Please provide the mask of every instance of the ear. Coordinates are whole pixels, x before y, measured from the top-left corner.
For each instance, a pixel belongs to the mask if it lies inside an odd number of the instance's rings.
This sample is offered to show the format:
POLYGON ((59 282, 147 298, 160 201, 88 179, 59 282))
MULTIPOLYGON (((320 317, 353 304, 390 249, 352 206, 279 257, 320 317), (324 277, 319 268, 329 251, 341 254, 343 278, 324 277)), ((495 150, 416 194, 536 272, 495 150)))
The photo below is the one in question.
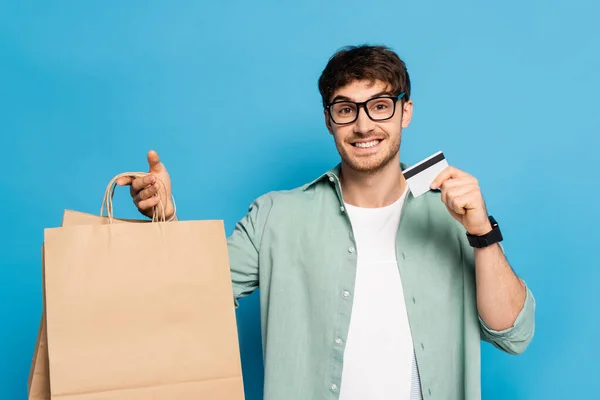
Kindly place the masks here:
POLYGON ((403 129, 408 127, 411 121, 413 112, 413 103, 411 99, 403 104, 402 123, 402 127, 403 129))
POLYGON ((324 109, 324 112, 325 124, 330 134, 333 135, 333 129, 331 123, 331 119, 329 118, 329 114, 327 109, 324 109))

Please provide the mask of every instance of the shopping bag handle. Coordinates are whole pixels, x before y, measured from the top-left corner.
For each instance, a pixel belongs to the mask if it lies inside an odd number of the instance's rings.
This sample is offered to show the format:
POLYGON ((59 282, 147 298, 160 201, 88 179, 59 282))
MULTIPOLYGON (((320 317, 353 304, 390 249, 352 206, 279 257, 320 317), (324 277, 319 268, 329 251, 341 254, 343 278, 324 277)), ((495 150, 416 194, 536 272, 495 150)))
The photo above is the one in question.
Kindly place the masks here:
MULTIPOLYGON (((114 193, 117 185, 117 180, 122 177, 138 178, 147 176, 150 173, 142 172, 127 172, 116 175, 109 183, 106 188, 99 216, 104 217, 104 212, 105 206, 109 221, 112 225, 114 219, 113 202, 114 193)), ((166 222, 165 203, 162 198, 159 198, 159 203, 154 208, 152 222, 166 222)), ((166 188, 165 184, 160 178, 156 177, 157 181, 166 188)))

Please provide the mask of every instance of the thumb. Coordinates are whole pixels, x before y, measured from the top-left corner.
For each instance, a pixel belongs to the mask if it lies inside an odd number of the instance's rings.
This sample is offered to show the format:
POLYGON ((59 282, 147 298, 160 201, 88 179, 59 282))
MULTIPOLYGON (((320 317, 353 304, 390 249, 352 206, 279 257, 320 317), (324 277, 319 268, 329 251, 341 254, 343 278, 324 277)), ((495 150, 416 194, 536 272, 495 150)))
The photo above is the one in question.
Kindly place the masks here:
POLYGON ((153 173, 157 173, 162 172, 164 168, 156 151, 153 150, 149 151, 149 152, 147 157, 150 170, 149 172, 153 173))

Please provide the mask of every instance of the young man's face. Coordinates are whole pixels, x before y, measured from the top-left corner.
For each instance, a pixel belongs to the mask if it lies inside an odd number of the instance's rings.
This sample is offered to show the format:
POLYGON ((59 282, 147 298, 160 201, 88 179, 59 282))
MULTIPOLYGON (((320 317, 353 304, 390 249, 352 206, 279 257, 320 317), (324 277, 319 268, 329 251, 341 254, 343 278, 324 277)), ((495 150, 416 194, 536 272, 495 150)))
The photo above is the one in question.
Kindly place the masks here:
MULTIPOLYGON (((405 102, 402 110, 402 102, 397 100, 393 117, 380 121, 373 121, 366 113, 363 107, 356 109, 345 104, 339 104, 329 109, 333 116, 335 122, 331 120, 329 113, 325 110, 326 125, 333 136, 343 164, 358 172, 376 172, 393 161, 398 162, 402 129, 407 127, 412 117, 412 101, 405 102), (343 124, 338 123, 352 120, 359 113, 354 122, 343 124)), ((342 100, 357 102, 363 102, 376 97, 393 95, 389 91, 390 85, 380 81, 355 81, 334 92, 330 103, 342 100)), ((387 118, 393 109, 393 100, 381 99, 370 102, 367 106, 372 117, 377 118, 387 118)))

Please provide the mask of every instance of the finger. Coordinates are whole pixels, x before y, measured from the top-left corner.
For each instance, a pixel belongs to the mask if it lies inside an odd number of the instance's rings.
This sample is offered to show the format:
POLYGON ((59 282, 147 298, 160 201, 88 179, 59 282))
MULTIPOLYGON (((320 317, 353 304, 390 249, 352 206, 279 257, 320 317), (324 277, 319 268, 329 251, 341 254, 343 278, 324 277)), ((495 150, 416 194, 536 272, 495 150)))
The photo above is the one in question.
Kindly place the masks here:
POLYGON ((157 183, 155 183, 138 192, 136 196, 136 201, 139 202, 150 198, 154 196, 159 192, 159 188, 157 183))
POLYGON ((436 189, 440 187, 443 182, 449 179, 455 179, 463 177, 470 176, 462 171, 452 166, 448 166, 438 174, 430 186, 431 189, 436 189))
POLYGON ((124 176, 119 178, 116 181, 117 185, 122 186, 130 185, 134 179, 131 177, 124 176))
POLYGON ((150 198, 145 200, 140 201, 137 205, 138 209, 146 211, 156 206, 159 202, 160 201, 159 196, 154 196, 150 198))
POLYGON ((450 209, 460 215, 464 215, 468 210, 475 208, 475 204, 476 198, 473 193, 469 193, 465 195, 452 198, 447 205, 450 209))
POLYGON ((472 179, 468 178, 459 178, 455 179, 450 179, 443 182, 442 183, 439 188, 443 196, 447 195, 450 192, 457 188, 464 187, 474 187, 472 186, 478 187, 477 182, 472 179))
POLYGON ((156 181, 156 177, 152 175, 148 175, 146 176, 137 178, 133 181, 131 185, 133 190, 136 192, 138 192, 143 189, 155 183, 156 181))
POLYGON ((478 186, 473 184, 464 184, 456 186, 450 188, 446 188, 442 190, 441 199, 444 204, 447 204, 453 200, 454 198, 459 197, 475 192, 479 190, 478 186))
POLYGON ((453 179, 449 179, 442 182, 439 188, 443 191, 451 189, 457 187, 461 186, 474 185, 478 185, 477 181, 474 177, 468 176, 464 177, 462 177, 453 179))
POLYGON ((150 150, 147 157, 151 174, 153 172, 155 173, 162 172, 163 166, 160 160, 160 158, 156 151, 152 150, 150 150))

